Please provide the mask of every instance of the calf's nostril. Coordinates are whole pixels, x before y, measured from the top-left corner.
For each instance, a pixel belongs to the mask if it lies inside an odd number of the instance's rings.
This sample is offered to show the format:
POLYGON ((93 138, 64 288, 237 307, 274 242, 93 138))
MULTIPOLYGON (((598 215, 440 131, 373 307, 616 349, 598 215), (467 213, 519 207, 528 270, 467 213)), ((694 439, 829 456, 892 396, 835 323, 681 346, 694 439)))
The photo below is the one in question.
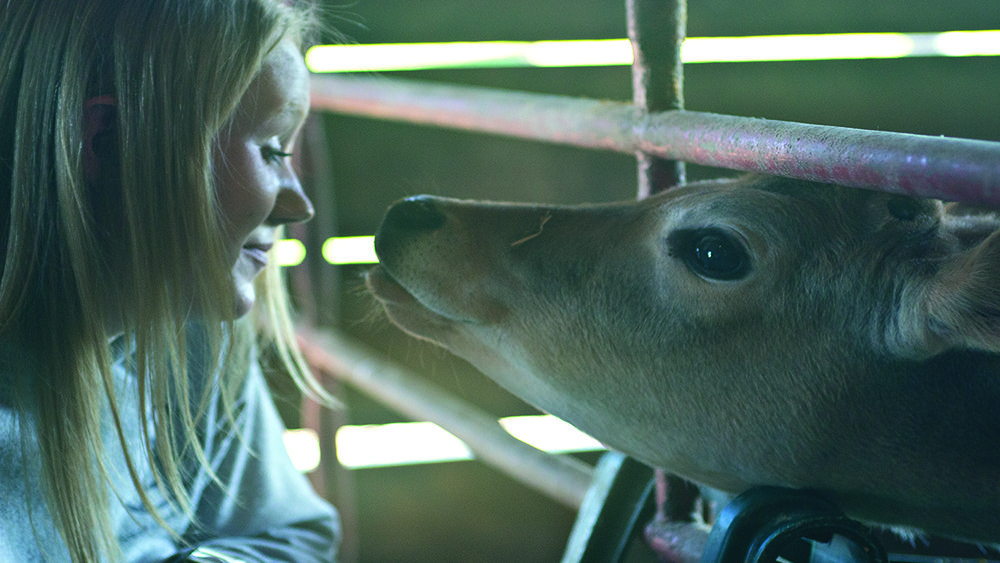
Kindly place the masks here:
POLYGON ((445 217, 438 209, 432 198, 425 196, 414 196, 396 203, 390 207, 385 218, 385 224, 397 229, 422 230, 434 230, 444 225, 445 217))

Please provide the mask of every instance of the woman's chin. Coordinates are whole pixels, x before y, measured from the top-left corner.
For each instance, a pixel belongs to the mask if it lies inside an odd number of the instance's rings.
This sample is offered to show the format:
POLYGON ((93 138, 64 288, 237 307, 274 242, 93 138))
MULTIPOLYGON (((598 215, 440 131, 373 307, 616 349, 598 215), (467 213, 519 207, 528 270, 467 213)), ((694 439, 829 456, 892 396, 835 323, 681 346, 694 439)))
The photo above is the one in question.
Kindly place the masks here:
POLYGON ((236 284, 234 295, 234 305, 233 314, 235 319, 241 318, 251 311, 256 301, 256 293, 254 281, 250 280, 248 281, 241 281, 236 284))

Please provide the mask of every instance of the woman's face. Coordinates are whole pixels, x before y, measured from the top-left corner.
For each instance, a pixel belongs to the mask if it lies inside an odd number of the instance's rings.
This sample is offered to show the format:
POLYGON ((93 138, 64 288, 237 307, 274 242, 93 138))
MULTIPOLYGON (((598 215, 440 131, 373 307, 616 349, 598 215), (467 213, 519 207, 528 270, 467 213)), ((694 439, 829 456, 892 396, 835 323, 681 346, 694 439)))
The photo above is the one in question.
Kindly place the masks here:
POLYGON ((214 153, 214 165, 218 203, 224 223, 224 239, 228 257, 231 261, 237 316, 245 315, 253 305, 256 297, 253 281, 272 257, 268 252, 276 242, 276 230, 280 225, 308 220, 315 213, 292 168, 289 152, 306 116, 309 106, 309 77, 302 57, 293 43, 285 40, 266 58, 261 71, 243 97, 229 126, 224 127, 214 153))

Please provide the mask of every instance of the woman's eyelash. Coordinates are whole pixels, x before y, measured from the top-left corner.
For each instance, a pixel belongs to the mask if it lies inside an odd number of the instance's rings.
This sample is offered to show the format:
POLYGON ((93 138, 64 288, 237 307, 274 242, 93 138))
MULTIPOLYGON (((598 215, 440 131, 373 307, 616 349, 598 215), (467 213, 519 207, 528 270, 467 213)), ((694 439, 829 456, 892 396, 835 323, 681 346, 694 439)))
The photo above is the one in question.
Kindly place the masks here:
POLYGON ((287 158, 293 156, 293 154, 281 151, 272 147, 266 146, 261 148, 262 155, 266 161, 271 162, 277 162, 283 158, 287 158))

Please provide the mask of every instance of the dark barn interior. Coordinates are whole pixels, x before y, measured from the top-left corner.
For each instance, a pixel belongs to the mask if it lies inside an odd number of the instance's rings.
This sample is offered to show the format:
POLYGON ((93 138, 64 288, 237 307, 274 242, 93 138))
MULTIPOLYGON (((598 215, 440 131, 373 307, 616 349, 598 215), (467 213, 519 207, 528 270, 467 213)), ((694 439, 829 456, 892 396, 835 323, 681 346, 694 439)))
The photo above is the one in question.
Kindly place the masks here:
MULTIPOLYGON (((453 197, 560 203, 615 201, 635 197, 636 165, 632 156, 316 112, 329 146, 327 160, 333 185, 309 185, 320 215, 316 222, 340 236, 372 235, 387 205, 402 197, 422 192, 453 197)), ((907 59, 698 64, 685 66, 684 88, 686 109, 742 116, 889 131, 1000 141, 1000 57, 922 58, 907 59)), ((367 562, 558 561, 576 513, 479 462, 459 462, 341 471, 330 495, 341 509, 350 534, 344 557, 367 562)), ((624 38, 626 34, 625 2, 602 0, 360 0, 347 5, 327 0, 330 22, 348 42, 366 43, 624 38)), ((818 0, 691 0, 688 5, 688 37, 874 32, 930 32, 1000 28, 1000 4, 992 0, 954 0, 948 3, 908 0, 826 2, 818 0)), ((497 416, 532 414, 537 412, 446 352, 407 337, 376 313, 374 301, 362 292, 362 265, 326 266, 321 278, 318 322, 346 332, 465 400, 497 416)), ((632 100, 630 68, 609 67, 437 70, 391 73, 398 77, 620 101, 632 100)), ((406 420, 399 414, 345 385, 337 389, 347 407, 342 414, 344 424, 374 424, 406 420)), ((689 166, 689 180, 732 172, 689 166)), ((286 401, 292 426, 296 424, 295 401, 286 401)), ((580 455, 593 463, 598 453, 580 455)))

